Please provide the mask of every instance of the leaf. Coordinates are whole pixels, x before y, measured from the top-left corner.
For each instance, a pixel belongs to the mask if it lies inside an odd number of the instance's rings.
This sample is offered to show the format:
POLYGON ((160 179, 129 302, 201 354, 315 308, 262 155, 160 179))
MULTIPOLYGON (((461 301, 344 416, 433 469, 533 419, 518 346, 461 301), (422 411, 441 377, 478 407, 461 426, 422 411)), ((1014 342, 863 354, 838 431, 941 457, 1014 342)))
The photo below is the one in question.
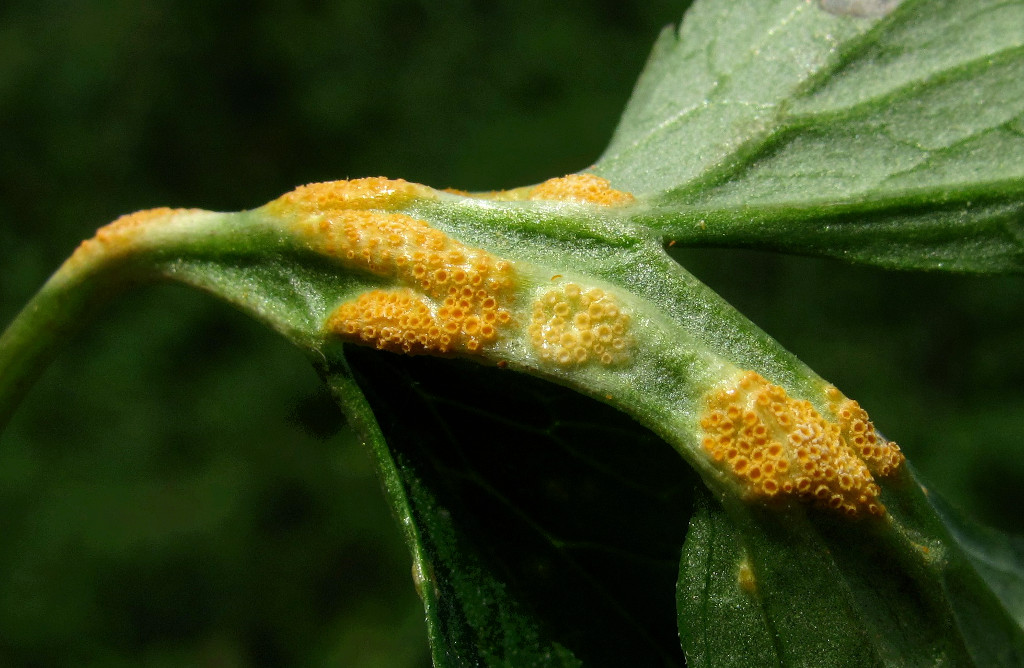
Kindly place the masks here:
POLYGON ((399 485, 409 501, 409 512, 398 519, 416 526, 416 548, 423 556, 423 583, 432 598, 427 611, 437 665, 683 665, 674 623, 673 585, 695 477, 667 445, 623 415, 569 391, 518 374, 450 360, 396 357, 354 348, 346 354, 385 435, 395 478, 386 485, 399 485))
POLYGON ((706 494, 699 494, 681 557, 677 589, 679 633, 689 666, 779 666, 780 658, 774 645, 772 628, 758 601, 754 576, 740 540, 719 509, 714 509, 706 494))
POLYGON ((1024 3, 992 0, 974 3, 905 0, 889 16, 866 18, 833 15, 803 0, 777 0, 773 2, 695 3, 678 31, 663 32, 612 141, 595 170, 621 188, 646 193, 654 210, 642 219, 667 237, 685 243, 760 247, 831 256, 890 267, 996 272, 1024 270, 1024 3))
MULTIPOLYGON (((453 360, 399 357, 358 349, 347 353, 354 363, 351 371, 334 343, 316 339, 319 323, 335 302, 373 283, 288 246, 272 245, 254 253, 244 238, 235 246, 192 249, 180 257, 161 255, 153 270, 218 294, 305 345, 377 456, 388 495, 410 542, 437 665, 576 665, 582 663, 681 665, 672 592, 694 476, 666 443, 623 416, 530 377, 453 360)), ((908 567, 908 534, 931 521, 927 515, 878 530, 830 517, 814 524, 801 516, 731 501, 728 523, 748 556, 775 650, 785 663, 825 659, 863 663, 915 661, 923 657, 1009 666, 1019 650, 1019 628, 1007 629, 988 591, 961 569, 908 567)), ((690 358, 685 348, 720 350, 724 355, 774 367, 812 388, 819 381, 647 243, 607 242, 598 259, 576 258, 574 273, 589 271, 626 288, 638 313, 657 304, 673 313, 646 324, 671 341, 653 338, 641 361, 625 370, 618 405, 662 431, 686 455, 686 430, 670 427, 694 405, 686 389, 705 353, 690 358)), ((538 249, 520 253, 569 257, 556 241, 535 234, 538 249)), ((591 392, 600 375, 561 378, 591 392)), ((693 531, 688 554, 701 555, 701 532, 693 531)), ((692 645, 687 651, 712 655, 716 648, 692 645)), ((706 601, 729 600, 721 591, 711 591, 706 601)))
POLYGON ((1024 539, 992 529, 972 520, 941 497, 930 492, 927 496, 952 535, 981 576, 1000 600, 1019 625, 1024 626, 1024 539))
MULTIPOLYGON (((885 636, 886 629, 871 617, 886 617, 887 608, 864 608, 854 595, 858 589, 866 593, 873 588, 869 582, 848 582, 836 557, 840 557, 807 522, 792 514, 779 521, 766 514, 753 522, 738 522, 721 509, 706 504, 695 515, 683 554, 690 558, 685 587, 680 585, 681 625, 688 623, 681 615, 684 609, 696 614, 698 629, 680 633, 690 644, 687 658, 697 665, 774 665, 848 665, 853 666, 890 665, 966 658, 961 654, 940 649, 944 634, 917 621, 906 626, 913 634, 926 633, 927 638, 902 637, 892 644, 885 636), (694 642, 703 622, 719 619, 730 636, 739 630, 729 626, 737 624, 750 635, 736 645, 719 638, 694 642), (748 572, 741 583, 741 563, 748 572), (681 594, 693 590, 689 600, 681 594), (937 640, 934 650, 928 643, 937 640)), ((914 597, 907 592, 874 584, 899 607, 914 607, 914 597)))
POLYGON ((1006 623, 1005 612, 959 553, 946 547, 934 532, 943 528, 923 517, 908 534, 897 517, 895 527, 847 522, 813 512, 772 510, 736 504, 720 505, 707 499, 698 500, 683 553, 679 584, 680 632, 689 663, 696 665, 957 665, 1014 666, 1024 657, 1024 644, 1018 628, 1006 623), (902 537, 911 539, 909 557, 902 537))

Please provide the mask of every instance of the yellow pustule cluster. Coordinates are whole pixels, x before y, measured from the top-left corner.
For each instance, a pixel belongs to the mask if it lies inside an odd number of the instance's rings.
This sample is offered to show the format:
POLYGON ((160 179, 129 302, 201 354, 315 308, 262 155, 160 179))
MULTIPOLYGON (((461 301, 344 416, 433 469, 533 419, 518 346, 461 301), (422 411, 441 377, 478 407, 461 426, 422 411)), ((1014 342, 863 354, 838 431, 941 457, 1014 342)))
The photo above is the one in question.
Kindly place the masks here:
POLYGON ((703 449, 743 484, 751 497, 764 500, 775 498, 795 498, 839 511, 851 517, 863 514, 883 515, 886 509, 879 499, 880 491, 871 471, 883 476, 895 473, 903 459, 898 447, 878 436, 866 415, 852 400, 836 398, 840 422, 831 422, 818 413, 809 402, 790 398, 783 388, 772 384, 754 372, 746 372, 733 386, 713 392, 707 399, 707 408, 700 421, 703 432, 703 449), (859 438, 859 449, 851 444, 854 438, 859 438))
POLYGON ((531 321, 528 331, 531 344, 542 360, 564 366, 579 365, 594 361, 604 365, 611 365, 628 360, 631 341, 629 333, 630 316, 623 311, 611 295, 598 288, 583 290, 577 283, 567 283, 545 293, 534 302, 531 321))
MULTIPOLYGON (((515 278, 512 264, 484 250, 467 246, 422 221, 404 214, 361 207, 367 203, 346 189, 331 200, 341 204, 306 211, 304 215, 293 216, 293 226, 312 250, 335 259, 347 267, 394 279, 403 288, 370 291, 338 307, 325 322, 325 329, 344 338, 383 349, 411 354, 430 353, 477 352, 497 339, 501 327, 512 321, 507 308, 512 299, 515 278), (356 209, 342 206, 356 202, 356 209)), ((363 183, 357 190, 373 190, 363 183)))
POLYGON ((500 325, 507 321, 507 312, 483 309, 483 315, 471 314, 460 319, 436 317, 427 299, 411 289, 375 290, 365 293, 353 301, 342 304, 330 315, 325 324, 327 330, 346 338, 389 351, 408 354, 444 354, 452 352, 477 352, 482 346, 495 340, 500 325))
POLYGON ((836 387, 829 387, 827 391, 833 413, 838 417, 843 440, 862 459, 873 474, 883 477, 889 476, 897 470, 904 461, 905 457, 896 443, 881 438, 877 433, 865 410, 854 400, 844 397, 836 387))
POLYGON ((411 289, 375 290, 363 294, 355 300, 343 304, 330 315, 325 324, 326 329, 340 336, 385 350, 409 354, 444 354, 458 352, 477 353, 484 346, 495 341, 501 328, 510 321, 510 313, 498 307, 496 300, 484 292, 467 286, 460 289, 458 294, 447 297, 440 308, 434 309, 430 300, 411 289))
POLYGON ((299 229, 317 251, 337 259, 348 266, 379 275, 394 277, 436 299, 451 297, 455 306, 464 299, 480 301, 497 299, 513 286, 513 272, 511 264, 483 250, 464 245, 422 221, 404 214, 357 210, 343 210, 328 216, 306 218, 298 224, 299 229), (463 294, 467 288, 472 288, 472 295, 463 294))
POLYGON ((550 179, 538 185, 530 192, 529 199, 534 200, 568 200, 607 206, 628 204, 633 202, 635 198, 631 193, 612 189, 608 180, 592 174, 571 174, 566 176, 550 179))
POLYGON ((315 183, 301 186, 266 205, 265 209, 272 213, 293 215, 297 214, 304 215, 354 209, 396 209, 417 198, 436 197, 434 191, 429 187, 399 179, 388 179, 384 177, 370 177, 366 178, 315 183))

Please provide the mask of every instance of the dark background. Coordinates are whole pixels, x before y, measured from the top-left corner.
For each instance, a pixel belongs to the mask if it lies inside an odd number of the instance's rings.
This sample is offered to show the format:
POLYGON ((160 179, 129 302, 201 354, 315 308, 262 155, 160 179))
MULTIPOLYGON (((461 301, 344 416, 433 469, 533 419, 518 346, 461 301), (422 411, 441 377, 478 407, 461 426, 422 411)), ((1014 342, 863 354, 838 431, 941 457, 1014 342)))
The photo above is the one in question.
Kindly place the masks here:
MULTIPOLYGON (((684 2, 353 2, 7 2, 0 6, 0 323, 6 323, 81 239, 124 212, 161 205, 231 210, 254 207, 306 181, 378 175, 473 190, 519 186, 586 167, 600 155, 658 30, 681 16, 684 2)), ((0 443, 0 662, 18 665, 270 665, 421 666, 429 664, 420 604, 411 585, 409 558, 379 491, 369 458, 352 439, 301 354, 248 319, 202 295, 166 285, 138 291, 104 311, 67 348, 33 390, 0 443)), ((1024 280, 904 273, 744 251, 681 250, 679 259, 824 376, 865 405, 880 428, 901 444, 932 487, 994 525, 1024 531, 1017 490, 1024 476, 1018 445, 1024 430, 1024 280)))

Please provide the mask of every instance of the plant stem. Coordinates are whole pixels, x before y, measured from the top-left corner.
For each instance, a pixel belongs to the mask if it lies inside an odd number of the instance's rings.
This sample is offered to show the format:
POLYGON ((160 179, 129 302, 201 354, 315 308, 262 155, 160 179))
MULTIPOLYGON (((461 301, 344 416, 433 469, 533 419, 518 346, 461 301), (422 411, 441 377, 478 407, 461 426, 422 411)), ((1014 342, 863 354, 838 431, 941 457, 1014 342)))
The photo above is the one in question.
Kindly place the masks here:
POLYGON ((0 432, 4 428, 30 387, 56 355, 65 340, 86 324, 100 305, 141 281, 162 276, 161 259, 182 256, 203 248, 216 248, 218 244, 239 243, 230 236, 235 229, 233 217, 197 210, 154 209, 124 216, 99 230, 95 237, 82 243, 34 296, 0 337, 0 432))
POLYGON ((101 304, 128 287, 129 282, 120 271, 112 270, 111 264, 91 263, 72 267, 70 261, 63 265, 33 297, 0 337, 0 432, 4 428, 28 390, 57 354, 66 340, 85 324, 101 304))

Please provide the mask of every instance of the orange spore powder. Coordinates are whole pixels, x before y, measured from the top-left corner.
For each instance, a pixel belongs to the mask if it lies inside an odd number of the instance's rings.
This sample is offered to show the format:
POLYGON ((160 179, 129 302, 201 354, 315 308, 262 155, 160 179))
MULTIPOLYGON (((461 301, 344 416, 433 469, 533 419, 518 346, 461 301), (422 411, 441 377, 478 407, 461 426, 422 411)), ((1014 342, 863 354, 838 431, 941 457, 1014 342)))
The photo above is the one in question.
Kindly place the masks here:
POLYGON ((349 209, 396 209, 416 198, 436 197, 432 188, 400 179, 390 179, 383 177, 369 177, 351 180, 342 180, 308 184, 300 187, 267 204, 265 208, 272 213, 289 215, 325 213, 336 210, 349 209))
POLYGON ((405 354, 479 353, 496 341, 502 328, 512 322, 507 306, 512 300, 516 279, 512 264, 484 250, 467 246, 416 218, 385 209, 401 206, 416 196, 434 196, 431 189, 408 182, 374 178, 304 186, 267 205, 293 217, 293 227, 314 251, 332 257, 348 268, 394 279, 400 288, 370 290, 336 308, 325 321, 325 330, 347 340, 405 354))
POLYGON ((745 372, 734 385, 710 393, 700 424, 703 434, 702 446, 712 460, 742 483, 752 498, 764 500, 789 497, 838 511, 852 517, 866 514, 880 516, 886 513, 873 474, 884 477, 894 474, 905 459, 897 444, 885 440, 877 434, 865 411, 854 401, 844 397, 834 388, 828 388, 829 405, 839 420, 833 422, 820 415, 809 402, 789 397, 785 390, 753 372, 745 372))
POLYGON ((632 203, 636 198, 630 193, 613 189, 607 179, 591 174, 571 174, 566 176, 550 179, 538 185, 530 192, 529 199, 534 200, 555 200, 572 201, 609 206, 622 205, 632 203))

